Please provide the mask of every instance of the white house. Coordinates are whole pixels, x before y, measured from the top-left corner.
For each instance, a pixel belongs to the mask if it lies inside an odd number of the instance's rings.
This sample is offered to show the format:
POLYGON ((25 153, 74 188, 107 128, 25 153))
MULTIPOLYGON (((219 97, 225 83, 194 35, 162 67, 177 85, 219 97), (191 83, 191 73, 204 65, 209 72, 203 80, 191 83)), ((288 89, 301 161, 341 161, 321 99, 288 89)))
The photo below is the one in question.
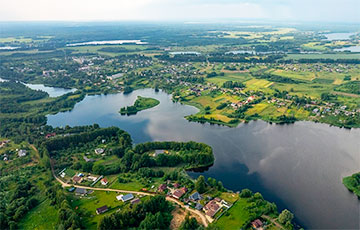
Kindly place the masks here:
POLYGON ((27 152, 26 150, 19 150, 18 152, 18 156, 21 157, 22 157, 26 156, 27 152))

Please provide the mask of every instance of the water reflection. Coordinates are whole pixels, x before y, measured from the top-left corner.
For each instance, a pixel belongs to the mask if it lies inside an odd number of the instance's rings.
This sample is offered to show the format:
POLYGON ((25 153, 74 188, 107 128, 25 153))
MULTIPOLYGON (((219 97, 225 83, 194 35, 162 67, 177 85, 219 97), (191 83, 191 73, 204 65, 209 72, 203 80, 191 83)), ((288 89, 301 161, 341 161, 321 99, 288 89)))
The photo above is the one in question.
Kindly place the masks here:
POLYGON ((215 163, 209 170, 201 173, 191 172, 190 176, 197 176, 201 174, 221 180, 226 187, 236 191, 246 188, 261 192, 267 200, 276 202, 280 208, 287 208, 294 212, 300 224, 308 228, 336 229, 357 229, 359 225, 359 202, 354 195, 348 192, 341 182, 341 178, 359 170, 360 160, 360 129, 348 130, 310 122, 298 122, 292 125, 273 125, 261 121, 251 122, 247 124, 240 124, 237 128, 233 128, 188 122, 184 116, 197 112, 196 108, 172 102, 170 95, 162 92, 156 93, 150 89, 136 91, 128 95, 118 94, 112 95, 88 96, 71 111, 48 116, 48 124, 55 126, 81 125, 97 123, 104 127, 115 125, 129 132, 136 143, 155 140, 195 141, 207 143, 212 146, 215 154, 215 163), (161 101, 159 105, 151 109, 139 112, 136 116, 121 116, 118 112, 121 107, 132 104, 138 95, 155 98, 161 101))

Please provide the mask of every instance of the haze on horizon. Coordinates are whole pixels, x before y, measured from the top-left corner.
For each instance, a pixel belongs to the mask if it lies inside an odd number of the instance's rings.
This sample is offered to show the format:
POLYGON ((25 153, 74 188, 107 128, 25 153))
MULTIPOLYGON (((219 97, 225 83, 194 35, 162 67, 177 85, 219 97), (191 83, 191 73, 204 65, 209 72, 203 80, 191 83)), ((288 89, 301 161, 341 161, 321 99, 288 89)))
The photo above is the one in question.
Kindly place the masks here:
POLYGON ((200 21, 209 20, 213 21, 230 20, 268 20, 294 22, 296 21, 303 22, 315 21, 322 22, 333 22, 360 23, 360 0, 223 0, 219 1, 213 0, 103 0, 101 1, 93 0, 13 0, 2 2, 0 9, 0 21, 115 21, 200 21))

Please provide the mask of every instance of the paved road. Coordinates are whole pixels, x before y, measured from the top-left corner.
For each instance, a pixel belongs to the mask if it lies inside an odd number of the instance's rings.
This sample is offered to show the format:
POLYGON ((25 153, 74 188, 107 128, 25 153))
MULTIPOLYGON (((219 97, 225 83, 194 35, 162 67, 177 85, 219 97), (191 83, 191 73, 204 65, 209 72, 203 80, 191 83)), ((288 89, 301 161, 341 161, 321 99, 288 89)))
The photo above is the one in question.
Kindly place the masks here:
MULTIPOLYGON (((114 189, 108 188, 101 188, 76 185, 66 183, 56 176, 54 171, 53 168, 53 161, 50 161, 52 173, 54 177, 62 186, 63 187, 68 187, 72 186, 78 188, 82 188, 91 190, 104 191, 108 191, 126 193, 133 193, 138 195, 142 195, 153 196, 157 194, 143 192, 127 190, 114 189)), ((200 217, 202 221, 204 226, 206 227, 208 226, 208 222, 205 216, 202 212, 193 209, 188 206, 184 205, 183 203, 176 199, 172 197, 168 196, 166 196, 166 200, 177 204, 183 208, 194 214, 199 216, 200 217)))

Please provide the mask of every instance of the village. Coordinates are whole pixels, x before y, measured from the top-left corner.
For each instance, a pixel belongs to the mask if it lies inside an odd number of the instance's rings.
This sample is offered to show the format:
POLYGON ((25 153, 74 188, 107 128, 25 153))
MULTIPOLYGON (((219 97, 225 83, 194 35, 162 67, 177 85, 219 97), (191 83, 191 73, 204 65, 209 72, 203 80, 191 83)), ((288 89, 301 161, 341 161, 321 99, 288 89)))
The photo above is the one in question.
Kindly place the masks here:
MULTIPOLYGON (((77 197, 81 199, 88 199, 92 200, 93 195, 101 188, 101 191, 111 191, 115 193, 108 193, 113 195, 113 199, 120 203, 114 208, 114 202, 110 202, 109 204, 96 202, 98 206, 92 211, 98 215, 100 215, 117 210, 119 211, 124 205, 128 205, 131 207, 141 202, 146 196, 163 195, 170 198, 169 200, 174 199, 181 204, 181 207, 198 211, 205 217, 207 222, 210 224, 216 221, 230 209, 237 200, 239 193, 223 193, 220 198, 219 196, 214 197, 207 193, 208 191, 202 194, 195 190, 192 190, 176 182, 169 180, 157 186, 153 185, 148 189, 143 187, 140 191, 128 191, 128 194, 123 190, 119 190, 120 192, 115 192, 118 190, 109 188, 109 182, 107 178, 103 176, 99 176, 90 174, 78 172, 70 180, 65 183, 71 187, 67 189, 70 194, 72 193, 77 197), (86 186, 86 181, 91 181, 92 183, 90 187, 86 186)), ((256 219, 251 222, 252 229, 260 230, 265 229, 266 225, 271 225, 272 223, 265 219, 264 220, 256 219)), ((61 178, 64 178, 64 169, 59 174, 61 178)))

